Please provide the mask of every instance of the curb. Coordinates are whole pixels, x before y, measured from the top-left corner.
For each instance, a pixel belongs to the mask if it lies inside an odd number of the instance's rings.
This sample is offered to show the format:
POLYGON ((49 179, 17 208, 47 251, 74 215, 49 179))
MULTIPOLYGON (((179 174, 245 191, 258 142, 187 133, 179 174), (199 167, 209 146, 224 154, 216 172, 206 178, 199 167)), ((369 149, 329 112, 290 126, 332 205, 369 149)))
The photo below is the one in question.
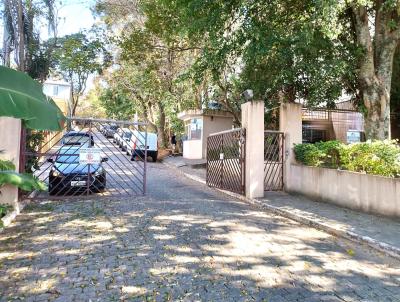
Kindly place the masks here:
MULTIPOLYGON (((365 244, 374 249, 386 255, 400 260, 400 248, 388 244, 374 239, 368 236, 363 236, 353 232, 342 230, 309 218, 298 214, 294 214, 288 211, 269 205, 263 203, 256 199, 248 198, 239 194, 216 188, 211 188, 224 194, 242 201, 257 207, 261 209, 295 221, 302 224, 321 230, 332 235, 350 240, 356 243, 365 244)), ((169 163, 163 162, 164 165, 177 171, 185 177, 200 183, 206 185, 206 181, 200 177, 192 175, 182 171, 175 166, 169 163)))

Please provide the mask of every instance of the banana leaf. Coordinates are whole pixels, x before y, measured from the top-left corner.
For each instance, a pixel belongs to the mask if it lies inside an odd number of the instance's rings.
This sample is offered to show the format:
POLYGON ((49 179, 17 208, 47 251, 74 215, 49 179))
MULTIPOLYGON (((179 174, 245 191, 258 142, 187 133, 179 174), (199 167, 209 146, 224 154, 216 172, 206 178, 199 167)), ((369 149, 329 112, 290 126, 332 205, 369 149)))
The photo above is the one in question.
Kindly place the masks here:
POLYGON ((63 125, 66 119, 64 115, 52 99, 47 97, 42 90, 42 85, 24 73, 0 65, 0 116, 7 116, 21 119, 26 128, 40 130, 50 130, 57 131, 63 129, 63 125))
POLYGON ((0 187, 6 184, 14 185, 15 186, 25 191, 34 191, 32 190, 46 191, 47 187, 45 183, 41 181, 36 177, 30 174, 21 174, 14 171, 0 171, 0 187))

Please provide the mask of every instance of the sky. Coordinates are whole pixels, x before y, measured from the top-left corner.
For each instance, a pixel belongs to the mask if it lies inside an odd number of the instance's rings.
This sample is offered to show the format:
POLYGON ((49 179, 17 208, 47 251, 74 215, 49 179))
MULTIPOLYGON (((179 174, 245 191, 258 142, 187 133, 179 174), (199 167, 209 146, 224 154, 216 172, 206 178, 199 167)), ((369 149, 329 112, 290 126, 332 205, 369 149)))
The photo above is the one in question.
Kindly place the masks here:
MULTIPOLYGON (((56 1, 57 13, 56 11, 58 22, 57 35, 60 37, 66 35, 78 32, 86 29, 90 29, 95 22, 95 19, 92 14, 91 9, 95 4, 95 0, 66 0, 62 1, 56 1)), ((48 32, 47 25, 43 24, 42 28, 40 30, 42 39, 46 39, 48 32)))
MULTIPOLYGON (((78 32, 84 30, 90 29, 96 21, 92 13, 91 9, 97 1, 95 0, 56 0, 56 13, 58 21, 57 34, 58 37, 78 32)), ((41 40, 45 40, 49 37, 48 26, 44 21, 43 23, 39 28, 41 40)), ((0 17, 0 48, 2 48, 3 36, 3 21, 0 17)), ((90 76, 88 80, 86 92, 92 88, 93 80, 94 76, 90 76)))
POLYGON ((60 36, 77 32, 81 30, 88 29, 94 24, 95 20, 90 9, 96 2, 92 0, 64 0, 62 5, 57 5, 59 6, 58 15, 59 19, 58 34, 60 36))

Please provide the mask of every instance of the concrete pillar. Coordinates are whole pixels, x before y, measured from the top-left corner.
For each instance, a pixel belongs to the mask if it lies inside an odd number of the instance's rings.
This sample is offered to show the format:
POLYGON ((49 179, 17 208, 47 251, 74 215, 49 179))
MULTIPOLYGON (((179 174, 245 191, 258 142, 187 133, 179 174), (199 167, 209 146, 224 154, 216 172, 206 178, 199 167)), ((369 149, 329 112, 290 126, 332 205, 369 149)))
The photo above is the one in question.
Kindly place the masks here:
POLYGON ((285 137, 285 149, 284 172, 284 189, 290 191, 291 186, 290 171, 290 167, 292 163, 295 163, 295 157, 293 149, 294 145, 302 143, 302 105, 294 103, 283 103, 280 108, 280 131, 284 133, 285 137))
POLYGON ((264 101, 252 101, 241 105, 242 117, 242 128, 246 128, 246 143, 245 186, 246 197, 251 198, 258 198, 264 196, 264 112, 264 101))
MULTIPOLYGON (((0 158, 3 160, 9 160, 13 162, 16 167, 16 171, 19 171, 20 148, 21 126, 21 120, 9 117, 0 117, 0 150, 3 150, 0 154, 0 158)), ((13 186, 6 185, 2 187, 1 186, 0 203, 13 205, 14 207, 18 207, 18 189, 13 186)))

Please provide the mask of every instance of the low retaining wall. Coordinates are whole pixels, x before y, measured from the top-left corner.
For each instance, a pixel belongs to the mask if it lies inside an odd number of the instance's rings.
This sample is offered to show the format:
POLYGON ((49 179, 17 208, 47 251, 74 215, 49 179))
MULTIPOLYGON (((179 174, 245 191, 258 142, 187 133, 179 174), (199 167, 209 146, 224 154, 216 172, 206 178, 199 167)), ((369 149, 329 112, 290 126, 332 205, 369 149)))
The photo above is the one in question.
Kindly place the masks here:
POLYGON ((377 176, 340 170, 312 167, 295 164, 291 164, 288 170, 287 181, 285 185, 285 190, 292 193, 299 193, 314 199, 365 212, 400 218, 400 179, 377 176))

